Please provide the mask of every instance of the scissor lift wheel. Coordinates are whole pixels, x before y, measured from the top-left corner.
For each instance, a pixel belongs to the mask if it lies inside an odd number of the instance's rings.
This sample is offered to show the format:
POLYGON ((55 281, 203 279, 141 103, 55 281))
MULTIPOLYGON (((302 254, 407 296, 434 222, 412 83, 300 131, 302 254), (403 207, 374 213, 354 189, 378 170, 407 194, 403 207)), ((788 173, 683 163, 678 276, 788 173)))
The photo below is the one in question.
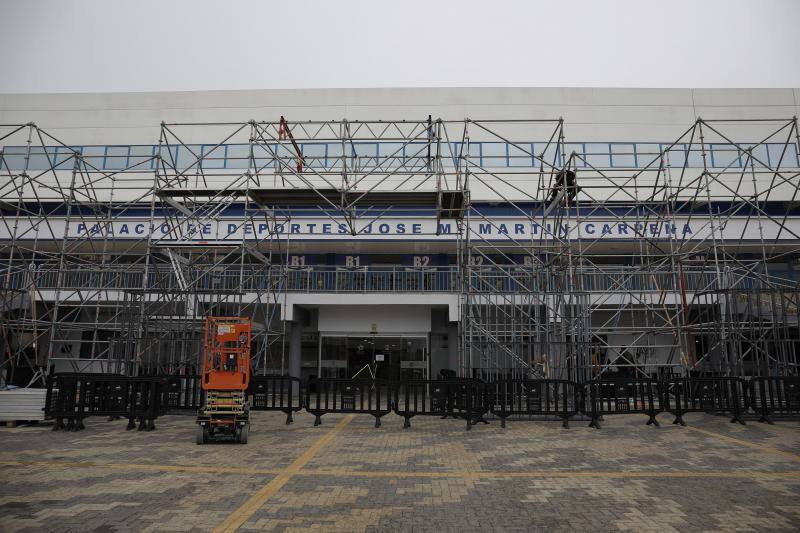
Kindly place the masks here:
POLYGON ((199 425, 198 424, 196 432, 196 444, 200 445, 208 442, 209 438, 208 431, 206 427, 199 425))
POLYGON ((235 430, 235 439, 237 443, 243 444, 247 444, 248 440, 249 432, 249 425, 245 425, 240 427, 235 430))

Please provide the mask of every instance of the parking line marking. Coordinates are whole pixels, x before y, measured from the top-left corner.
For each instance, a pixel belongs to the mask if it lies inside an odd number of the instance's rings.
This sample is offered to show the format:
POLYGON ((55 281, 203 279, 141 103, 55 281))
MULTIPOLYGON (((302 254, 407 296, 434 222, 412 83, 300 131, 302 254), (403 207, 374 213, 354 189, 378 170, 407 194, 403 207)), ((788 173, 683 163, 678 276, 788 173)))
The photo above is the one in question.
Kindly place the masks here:
POLYGON ((729 436, 696 427, 686 426, 686 429, 708 435, 716 438, 770 453, 778 454, 786 456, 796 461, 800 461, 800 454, 798 454, 759 444, 729 436))
POLYGON ((297 475, 324 475, 352 477, 380 478, 384 477, 395 478, 478 478, 482 479, 491 478, 646 478, 650 477, 695 478, 764 478, 779 477, 800 478, 800 471, 793 472, 745 471, 726 472, 712 471, 574 471, 529 471, 525 472, 479 471, 442 471, 438 472, 382 471, 356 471, 340 469, 305 469, 297 475))
POLYGON ((253 515, 295 475, 312 460, 315 455, 320 451, 355 418, 352 414, 343 418, 327 433, 319 439, 299 457, 262 488, 252 496, 241 506, 232 513, 218 526, 213 529, 214 533, 231 532, 235 531, 253 515))

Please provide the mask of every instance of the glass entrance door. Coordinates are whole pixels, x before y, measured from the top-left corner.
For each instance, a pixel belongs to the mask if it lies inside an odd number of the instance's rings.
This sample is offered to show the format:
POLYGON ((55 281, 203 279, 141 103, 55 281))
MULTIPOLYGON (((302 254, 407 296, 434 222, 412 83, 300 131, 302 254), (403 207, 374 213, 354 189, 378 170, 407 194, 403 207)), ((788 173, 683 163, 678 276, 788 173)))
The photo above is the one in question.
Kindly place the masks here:
POLYGON ((366 335, 340 337, 326 336, 321 339, 320 375, 324 378, 358 378, 371 379, 373 375, 378 378, 390 380, 427 379, 429 363, 428 352, 428 339, 424 336, 384 336, 366 335))

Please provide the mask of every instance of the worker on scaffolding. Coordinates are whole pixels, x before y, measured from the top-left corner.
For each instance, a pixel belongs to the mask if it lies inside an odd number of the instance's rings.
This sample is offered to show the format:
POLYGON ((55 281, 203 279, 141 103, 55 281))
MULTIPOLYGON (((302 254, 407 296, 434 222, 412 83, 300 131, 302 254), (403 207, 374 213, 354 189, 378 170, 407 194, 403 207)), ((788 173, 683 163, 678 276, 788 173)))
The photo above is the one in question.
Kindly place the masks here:
POLYGON ((549 210, 557 201, 560 206, 567 206, 571 205, 580 189, 577 185, 576 174, 574 171, 567 169, 562 169, 556 176, 555 182, 551 188, 547 202, 549 210))

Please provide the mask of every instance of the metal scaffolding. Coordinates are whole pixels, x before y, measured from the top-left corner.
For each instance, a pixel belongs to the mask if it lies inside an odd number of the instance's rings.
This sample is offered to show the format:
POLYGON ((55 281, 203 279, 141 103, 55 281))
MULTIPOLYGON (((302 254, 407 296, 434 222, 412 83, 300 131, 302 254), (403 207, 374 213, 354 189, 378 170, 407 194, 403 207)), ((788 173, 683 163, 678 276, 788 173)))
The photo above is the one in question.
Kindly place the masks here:
POLYGON ((481 139, 498 138, 523 157, 533 158, 539 167, 500 173, 467 157, 464 162, 471 190, 476 180, 497 195, 533 230, 526 241, 509 236, 511 229, 492 222, 491 216, 473 205, 467 215, 480 224, 464 224, 465 303, 462 318, 462 372, 485 378, 536 376, 584 381, 607 373, 643 376, 694 371, 733 375, 795 375, 798 371, 797 281, 781 275, 771 266, 797 260, 797 233, 787 222, 797 213, 798 171, 783 155, 796 153, 798 135, 797 120, 709 121, 699 119, 680 137, 653 154, 637 154, 647 162, 626 170, 600 164, 597 155, 576 150, 566 143, 563 121, 551 122, 552 131, 539 154, 529 152, 525 140, 512 137, 517 123, 468 122, 466 127, 481 139), (780 155, 774 163, 766 162, 767 145, 780 155), (719 161, 710 161, 711 146, 725 146, 717 152, 719 161), (739 143, 729 129, 749 140, 739 143))
POLYGON ((436 223, 419 238, 439 235, 445 221, 455 227, 449 249, 460 272, 459 373, 483 378, 535 376, 584 380, 611 373, 635 376, 697 371, 733 375, 794 375, 798 373, 798 282, 783 267, 800 258, 800 238, 791 222, 798 213, 798 120, 697 121, 675 140, 642 153, 631 144, 605 154, 591 153, 584 144, 568 142, 568 125, 562 120, 311 121, 293 124, 282 117, 272 122, 162 124, 157 146, 148 153, 128 154, 119 165, 98 162, 98 156, 64 143, 33 124, 0 126, 0 208, 2 212, 2 367, 9 379, 36 381, 51 363, 75 370, 123 373, 196 373, 203 317, 209 314, 248 316, 253 320, 253 371, 287 373, 286 306, 292 271, 289 258, 305 235, 292 229, 298 217, 314 216, 354 240, 368 235, 376 224, 407 209, 436 223), (502 155, 483 154, 481 146, 504 147, 502 155), (115 220, 137 220, 123 235, 115 220))

